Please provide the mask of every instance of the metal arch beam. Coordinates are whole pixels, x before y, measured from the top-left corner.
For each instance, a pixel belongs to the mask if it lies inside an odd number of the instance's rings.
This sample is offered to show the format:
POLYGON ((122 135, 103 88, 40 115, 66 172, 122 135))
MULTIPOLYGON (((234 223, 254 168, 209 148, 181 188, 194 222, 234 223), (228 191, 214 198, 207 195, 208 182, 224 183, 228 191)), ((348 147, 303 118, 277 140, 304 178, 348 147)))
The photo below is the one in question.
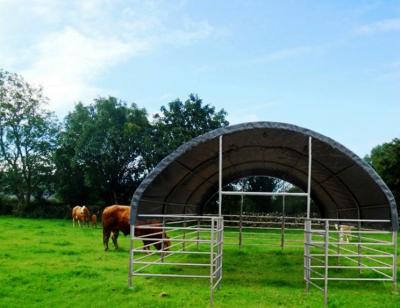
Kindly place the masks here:
MULTIPOLYGON (((181 179, 176 183, 175 183, 174 187, 170 189, 169 193, 165 196, 164 201, 168 203, 169 198, 179 187, 182 182, 186 181, 188 177, 192 174, 196 174, 196 171, 200 169, 202 166, 207 165, 212 161, 217 158, 213 155, 212 157, 190 170, 190 172, 181 179)), ((270 147, 258 145, 253 145, 251 146, 243 146, 242 149, 254 148, 273 149, 281 149, 286 151, 295 153, 298 157, 307 157, 303 153, 287 147, 277 146, 270 147)), ((331 170, 321 162, 314 159, 313 163, 321 168, 331 175, 335 173, 331 170)), ((283 165, 289 168, 292 168, 306 175, 303 171, 299 169, 294 166, 284 164, 279 162, 269 161, 258 161, 261 162, 271 162, 283 165)), ((218 172, 214 172, 213 175, 206 178, 198 176, 197 177, 201 178, 209 182, 209 179, 213 177, 218 172)), ((352 196, 357 204, 359 203, 356 197, 352 193, 352 196)), ((230 167, 235 167, 249 162, 244 162, 244 163, 233 165, 230 167)), ((337 180, 343 184, 344 184, 342 180, 336 176, 337 180)), ((195 189, 186 200, 189 200, 191 195, 197 190, 195 189)), ((351 193, 348 187, 344 185, 347 190, 351 193)), ((198 185, 198 187, 205 183, 201 181, 201 185, 198 185)), ((184 166, 183 164, 179 162, 180 166, 184 166)), ((219 153, 217 157, 219 163, 219 153)), ((326 189, 323 190, 327 193, 326 189)), ((321 184, 320 187, 324 187, 321 184)), ((339 172, 337 175, 341 173, 339 172)))
MULTIPOLYGON (((293 125, 283 123, 271 122, 254 122, 250 123, 245 123, 227 127, 220 128, 195 138, 182 146, 161 161, 153 171, 141 183, 133 195, 131 204, 140 208, 140 201, 142 196, 151 198, 151 195, 145 196, 145 192, 152 186, 155 179, 164 172, 167 167, 175 160, 179 159, 182 155, 188 153, 193 149, 205 143, 212 142, 215 144, 220 135, 231 135, 238 136, 238 146, 251 144, 252 142, 247 142, 246 138, 256 136, 258 144, 263 143, 261 137, 271 137, 274 143, 278 145, 280 144, 279 138, 294 137, 294 148, 298 148, 301 138, 296 138, 302 136, 306 137, 311 136, 313 139, 318 141, 318 145, 323 147, 318 149, 323 151, 323 157, 328 157, 327 164, 333 167, 336 158, 329 160, 330 152, 334 153, 335 157, 341 157, 346 158, 355 165, 354 174, 360 173, 362 177, 366 178, 375 183, 370 193, 375 194, 379 193, 379 197, 376 198, 376 202, 382 202, 382 204, 387 204, 386 208, 392 220, 392 226, 394 230, 398 230, 398 216, 396 204, 393 195, 386 185, 373 169, 369 165, 356 155, 342 145, 327 137, 310 130, 293 125)), ((352 181, 346 181, 351 191, 352 181)), ((165 193, 168 193, 169 188, 166 188, 165 193)), ((368 215, 373 217, 373 212, 368 215)), ((162 194, 162 187, 159 192, 162 194)), ((164 182, 159 182, 161 186, 164 182)), ((286 142, 285 144, 291 144, 286 142)))

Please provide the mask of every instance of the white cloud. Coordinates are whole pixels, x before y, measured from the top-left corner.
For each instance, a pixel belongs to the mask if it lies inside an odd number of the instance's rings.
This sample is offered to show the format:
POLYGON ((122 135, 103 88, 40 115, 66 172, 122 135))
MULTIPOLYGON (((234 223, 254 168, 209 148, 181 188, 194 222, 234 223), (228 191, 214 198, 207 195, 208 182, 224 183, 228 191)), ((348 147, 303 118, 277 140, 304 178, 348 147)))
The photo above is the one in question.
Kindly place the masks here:
POLYGON ((64 115, 77 100, 87 101, 99 95, 105 95, 110 90, 97 87, 96 80, 110 68, 123 63, 137 56, 166 46, 188 44, 210 37, 216 31, 206 20, 194 21, 188 17, 180 18, 176 11, 172 13, 158 1, 132 2, 101 0, 92 0, 64 2, 63 1, 35 0, 28 7, 17 0, 0 2, 0 50, 0 61, 5 68, 22 74, 29 82, 42 85, 45 93, 50 99, 50 108, 64 115), (7 13, 11 11, 19 12, 15 15, 7 13), (23 33, 14 37, 11 33, 23 33))
POLYGON ((43 85, 45 93, 51 100, 51 104, 54 109, 58 111, 65 109, 65 104, 71 104, 79 100, 84 100, 95 97, 96 95, 103 94, 103 90, 93 86, 94 82, 99 74, 103 73, 106 69, 116 64, 128 56, 132 56, 148 48, 143 42, 124 42, 117 38, 109 37, 91 37, 86 35, 71 27, 66 27, 63 31, 47 34, 40 42, 31 48, 36 56, 28 69, 22 71, 22 75, 35 83, 43 85))
POLYGON ((355 33, 358 34, 369 34, 380 33, 385 32, 400 31, 400 18, 395 18, 393 19, 387 19, 367 24, 363 25, 360 26, 355 29, 355 33))

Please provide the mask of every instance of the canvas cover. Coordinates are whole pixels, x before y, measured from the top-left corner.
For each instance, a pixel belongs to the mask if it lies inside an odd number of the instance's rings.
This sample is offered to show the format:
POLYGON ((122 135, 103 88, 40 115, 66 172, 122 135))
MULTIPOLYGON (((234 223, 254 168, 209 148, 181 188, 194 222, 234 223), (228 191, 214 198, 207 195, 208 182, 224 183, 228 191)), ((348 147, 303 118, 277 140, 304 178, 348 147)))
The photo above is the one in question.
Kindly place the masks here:
POLYGON ((292 183, 307 192, 308 156, 308 139, 312 136, 312 169, 311 196, 324 218, 336 218, 391 219, 393 229, 398 230, 398 220, 396 204, 392 193, 374 170, 364 161, 342 145, 331 139, 313 131, 290 124, 271 122, 251 122, 220 128, 195 138, 181 146, 175 151, 163 159, 148 175, 134 193, 132 200, 131 223, 135 223, 136 214, 204 214, 204 206, 218 190, 218 174, 219 136, 223 135, 223 185, 244 177, 266 175, 276 177, 292 183))

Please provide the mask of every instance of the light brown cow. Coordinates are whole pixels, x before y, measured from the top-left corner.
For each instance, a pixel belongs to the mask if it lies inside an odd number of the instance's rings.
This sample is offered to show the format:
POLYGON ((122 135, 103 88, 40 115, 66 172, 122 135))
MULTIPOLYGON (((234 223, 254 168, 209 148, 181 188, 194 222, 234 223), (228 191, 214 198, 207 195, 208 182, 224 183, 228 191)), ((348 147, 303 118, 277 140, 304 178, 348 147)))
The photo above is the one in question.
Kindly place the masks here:
MULTIPOLYGON (((112 240, 116 249, 118 249, 117 239, 120 231, 125 235, 130 234, 130 206, 117 205, 113 205, 105 208, 102 215, 103 229, 103 242, 106 252, 108 249, 108 242, 112 232, 112 240)), ((162 230, 162 226, 160 222, 155 220, 150 221, 144 221, 140 224, 152 225, 151 228, 135 228, 135 236, 144 236, 148 235, 149 238, 160 239, 160 241, 156 240, 143 240, 144 246, 143 250, 149 250, 152 243, 158 250, 169 250, 170 242, 169 240, 162 242, 161 238, 168 239, 166 232, 162 230)))
POLYGON ((81 223, 82 221, 82 224, 87 224, 89 227, 89 212, 88 208, 84 205, 85 206, 75 206, 72 210, 72 215, 73 227, 75 227, 75 222, 77 221, 79 226, 82 227, 81 223))

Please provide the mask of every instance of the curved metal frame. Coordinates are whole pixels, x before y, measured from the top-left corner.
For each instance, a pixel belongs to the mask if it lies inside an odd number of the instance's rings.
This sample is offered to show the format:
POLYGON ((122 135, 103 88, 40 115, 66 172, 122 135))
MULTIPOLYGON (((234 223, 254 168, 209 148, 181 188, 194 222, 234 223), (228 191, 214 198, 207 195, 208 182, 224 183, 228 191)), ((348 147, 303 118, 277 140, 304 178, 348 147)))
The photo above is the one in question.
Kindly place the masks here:
POLYGON ((175 151, 163 159, 145 179, 141 183, 133 195, 131 203, 132 208, 131 215, 131 222, 134 222, 141 197, 146 190, 152 183, 153 180, 160 174, 173 162, 188 151, 203 143, 217 138, 224 135, 252 129, 261 129, 266 128, 287 130, 307 136, 326 144, 335 149, 351 160, 356 165, 363 169, 374 181, 384 194, 388 202, 390 209, 393 230, 398 230, 398 216, 396 203, 392 193, 380 177, 372 167, 355 154, 345 147, 332 139, 310 130, 290 124, 274 122, 251 122, 220 128, 199 136, 184 144, 175 151))

